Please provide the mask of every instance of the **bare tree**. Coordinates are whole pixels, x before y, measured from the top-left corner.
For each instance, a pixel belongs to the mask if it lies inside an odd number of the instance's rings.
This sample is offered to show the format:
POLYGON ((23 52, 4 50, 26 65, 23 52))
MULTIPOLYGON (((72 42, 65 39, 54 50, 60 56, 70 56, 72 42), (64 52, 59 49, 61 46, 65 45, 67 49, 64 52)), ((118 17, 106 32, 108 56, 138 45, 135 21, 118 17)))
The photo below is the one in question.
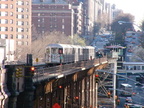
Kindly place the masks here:
POLYGON ((131 29, 133 30, 133 26, 132 23, 126 23, 121 25, 117 22, 120 21, 129 22, 133 22, 134 20, 134 16, 133 16, 130 14, 129 14, 122 13, 118 15, 116 19, 112 22, 111 26, 112 30, 113 31, 117 33, 119 32, 124 33, 126 30, 131 29))
POLYGON ((26 55, 31 53, 31 47, 25 46, 21 46, 17 47, 17 49, 15 50, 14 57, 15 55, 15 60, 18 61, 25 62, 26 60, 26 55))
POLYGON ((71 39, 71 43, 75 45, 79 45, 84 46, 86 45, 85 39, 83 38, 82 38, 76 34, 73 36, 69 36, 71 39))
POLYGON ((45 47, 49 44, 54 43, 69 44, 71 44, 71 39, 67 36, 59 32, 53 31, 55 32, 46 33, 43 35, 39 37, 36 38, 38 39, 35 39, 32 43, 32 51, 31 49, 34 58, 44 58, 45 51, 45 47))
POLYGON ((132 57, 131 58, 130 57, 131 61, 140 62, 144 62, 144 55, 143 57, 144 53, 144 49, 141 47, 136 47, 135 46, 134 50, 133 54, 134 53, 132 57))

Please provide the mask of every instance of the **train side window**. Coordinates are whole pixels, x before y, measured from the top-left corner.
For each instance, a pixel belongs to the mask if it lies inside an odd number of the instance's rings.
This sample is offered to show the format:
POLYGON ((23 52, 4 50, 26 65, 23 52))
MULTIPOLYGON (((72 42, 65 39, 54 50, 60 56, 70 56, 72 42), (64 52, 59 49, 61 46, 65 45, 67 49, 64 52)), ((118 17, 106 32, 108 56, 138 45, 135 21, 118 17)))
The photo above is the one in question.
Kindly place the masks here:
POLYGON ((144 66, 142 66, 142 70, 144 70, 144 66))
POLYGON ((75 49, 73 47, 72 54, 76 53, 75 52, 75 49))

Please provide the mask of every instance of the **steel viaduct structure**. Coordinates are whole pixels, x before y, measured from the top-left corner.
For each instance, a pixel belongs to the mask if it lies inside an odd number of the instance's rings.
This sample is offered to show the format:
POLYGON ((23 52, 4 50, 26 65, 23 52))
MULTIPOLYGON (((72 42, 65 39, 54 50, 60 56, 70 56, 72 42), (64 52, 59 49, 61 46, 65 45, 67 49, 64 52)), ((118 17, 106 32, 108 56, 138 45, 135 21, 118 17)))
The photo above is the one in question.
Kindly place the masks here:
POLYGON ((31 70, 33 65, 31 59, 27 60, 27 64, 18 64, 6 65, 4 69, 3 67, 0 71, 0 108, 98 108, 99 105, 103 105, 108 106, 107 108, 116 108, 115 100, 116 78, 115 74, 117 70, 116 69, 117 65, 116 64, 117 58, 116 54, 112 54, 111 58, 106 57, 94 59, 95 60, 83 61, 79 62, 70 64, 56 66, 54 67, 45 67, 41 65, 35 65, 35 70, 31 70), (97 83, 96 80, 95 75, 99 76, 97 83), (109 97, 107 93, 111 93, 109 97))

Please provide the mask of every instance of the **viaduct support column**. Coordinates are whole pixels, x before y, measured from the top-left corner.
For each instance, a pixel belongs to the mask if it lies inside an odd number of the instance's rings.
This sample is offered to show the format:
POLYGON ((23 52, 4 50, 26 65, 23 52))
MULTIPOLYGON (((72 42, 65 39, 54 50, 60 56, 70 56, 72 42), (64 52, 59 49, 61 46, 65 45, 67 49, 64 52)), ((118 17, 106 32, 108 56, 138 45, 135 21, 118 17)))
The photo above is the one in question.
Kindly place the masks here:
POLYGON ((33 104, 34 90, 35 89, 33 85, 32 76, 31 70, 32 62, 32 56, 33 55, 29 54, 27 56, 27 67, 25 69, 25 77, 26 75, 25 80, 25 85, 24 100, 24 106, 23 104, 24 107, 22 108, 33 108, 33 104))
POLYGON ((90 100, 89 105, 90 103, 90 108, 94 107, 93 106, 93 79, 92 75, 88 77, 90 78, 89 83, 90 87, 88 88, 90 88, 89 91, 89 96, 90 100))
POLYGON ((92 77, 92 105, 94 108, 95 104, 95 74, 93 74, 92 77))
POLYGON ((9 91, 8 91, 6 83, 7 79, 6 74, 6 69, 1 69, 0 72, 0 83, 1 81, 0 86, 1 87, 0 90, 1 88, 0 92, 3 94, 0 94, 1 95, 0 98, 1 96, 4 98, 0 99, 1 105, 0 103, 0 108, 7 108, 8 106, 8 98, 10 95, 9 91))
POLYGON ((115 59, 114 61, 114 65, 113 66, 114 70, 113 81, 113 90, 114 88, 113 95, 114 107, 115 108, 116 108, 115 95, 116 97, 116 80, 117 68, 117 63, 115 59))
POLYGON ((90 104, 89 105, 90 97, 90 79, 89 81, 90 77, 86 77, 85 80, 85 107, 88 108, 89 108, 90 104))
POLYGON ((85 102, 85 79, 83 79, 81 85, 82 85, 81 90, 81 108, 84 108, 85 102))
POLYGON ((19 94, 16 89, 16 77, 14 77, 15 75, 15 66, 13 65, 8 65, 6 66, 7 70, 7 79, 8 77, 7 82, 7 86, 9 91, 11 95, 10 95, 8 104, 8 108, 18 108, 16 106, 17 98, 18 94, 19 94))

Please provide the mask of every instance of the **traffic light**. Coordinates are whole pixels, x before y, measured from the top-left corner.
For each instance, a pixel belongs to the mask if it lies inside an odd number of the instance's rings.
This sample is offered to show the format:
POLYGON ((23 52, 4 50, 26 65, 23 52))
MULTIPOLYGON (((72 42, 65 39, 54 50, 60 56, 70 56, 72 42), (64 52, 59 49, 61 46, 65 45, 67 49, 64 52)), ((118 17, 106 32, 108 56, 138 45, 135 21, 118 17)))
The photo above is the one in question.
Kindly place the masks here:
POLYGON ((61 89, 63 87, 60 85, 57 87, 61 89))
POLYGON ((99 75, 97 73, 95 76, 95 82, 98 83, 99 81, 99 75))
POLYGON ((107 94, 108 98, 112 97, 111 96, 111 93, 109 91, 107 94))
POLYGON ((75 99, 78 100, 80 98, 77 96, 75 96, 75 99))
POLYGON ((116 99, 116 104, 119 105, 120 103, 120 99, 116 99))
POLYGON ((23 77, 22 72, 23 74, 23 72, 22 68, 18 67, 17 69, 16 67, 16 70, 15 74, 16 78, 23 77))
POLYGON ((79 101, 79 97, 77 96, 74 97, 76 103, 80 102, 79 101))
POLYGON ((31 75, 34 75, 35 71, 35 67, 31 67, 30 70, 31 71, 31 75))

